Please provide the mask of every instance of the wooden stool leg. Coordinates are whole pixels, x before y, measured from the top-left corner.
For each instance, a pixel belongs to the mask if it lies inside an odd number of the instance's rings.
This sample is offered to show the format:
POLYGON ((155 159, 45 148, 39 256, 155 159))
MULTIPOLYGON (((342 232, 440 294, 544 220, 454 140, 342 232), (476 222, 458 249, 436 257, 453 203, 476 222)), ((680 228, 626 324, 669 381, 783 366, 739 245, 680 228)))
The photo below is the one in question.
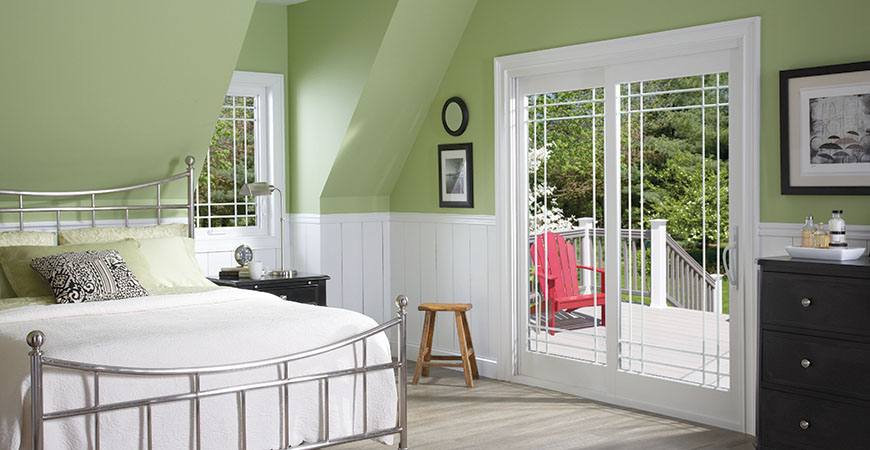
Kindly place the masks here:
POLYGON ((463 327, 465 333, 466 339, 468 345, 470 358, 470 365, 472 370, 472 374, 474 379, 479 379, 479 374, 476 359, 476 353, 474 350, 472 337, 469 326, 467 317, 465 312, 461 312, 462 317, 463 327))
POLYGON ((467 387, 472 388, 473 386, 472 371, 469 358, 467 341, 466 336, 466 330, 463 324, 463 319, 464 313, 457 311, 455 314, 459 344, 461 352, 461 357, 463 370, 467 387))
MULTIPOLYGON (((427 311, 425 320, 427 321, 428 325, 428 333, 426 338, 427 346, 426 352, 424 356, 424 362, 428 362, 432 360, 433 337, 435 327, 436 311, 427 311)), ((424 365, 422 372, 422 376, 429 376, 429 369, 428 365, 424 365)))
POLYGON ((417 384, 422 373, 425 357, 431 346, 431 341, 427 343, 427 337, 430 337, 429 328, 429 316, 434 313, 430 312, 426 312, 423 325, 423 328, 416 366, 412 384, 416 385, 417 384))

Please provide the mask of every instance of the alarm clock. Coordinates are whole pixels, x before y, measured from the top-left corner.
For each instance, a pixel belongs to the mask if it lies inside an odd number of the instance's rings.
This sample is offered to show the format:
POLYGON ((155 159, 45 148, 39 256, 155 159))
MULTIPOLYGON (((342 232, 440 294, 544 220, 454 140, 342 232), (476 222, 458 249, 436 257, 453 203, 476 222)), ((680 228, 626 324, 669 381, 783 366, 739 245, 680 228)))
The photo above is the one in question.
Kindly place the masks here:
POLYGON ((252 261, 253 257, 253 253, 252 249, 248 246, 243 244, 236 248, 234 252, 234 257, 236 261, 239 265, 239 267, 244 267, 248 265, 252 261))

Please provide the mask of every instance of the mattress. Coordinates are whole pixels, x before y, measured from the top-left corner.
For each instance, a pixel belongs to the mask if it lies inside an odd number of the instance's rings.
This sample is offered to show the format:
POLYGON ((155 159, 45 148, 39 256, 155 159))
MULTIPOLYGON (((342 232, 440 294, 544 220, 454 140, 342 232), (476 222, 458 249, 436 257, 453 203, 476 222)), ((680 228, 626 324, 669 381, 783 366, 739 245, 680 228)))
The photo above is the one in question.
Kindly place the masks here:
MULTIPOLYGON (((265 359, 312 349, 358 334, 377 325, 372 319, 352 311, 287 302, 267 293, 221 287, 207 292, 179 293, 105 302, 46 305, 45 300, 20 300, 18 306, 0 311, 0 403, 0 450, 29 449, 29 349, 24 339, 29 331, 39 329, 47 336, 43 348, 46 357, 111 365, 158 368, 215 365, 265 359)), ((284 433, 289 433, 291 445, 322 439, 327 419, 331 439, 362 432, 362 375, 349 375, 329 381, 329 418, 322 416, 323 385, 313 382, 291 385, 288 405, 284 405, 278 387, 249 392, 246 397, 247 449, 278 448, 284 433)), ((202 448, 240 448, 241 401, 237 393, 202 400, 202 448)), ((105 375, 100 376, 100 404, 188 392, 193 382, 189 376, 155 378, 105 375)), ((44 376, 45 413, 94 405, 93 376, 47 367, 44 376)), ((153 449, 189 448, 195 442, 191 401, 153 406, 153 449)), ((147 449, 144 408, 101 413, 101 448, 147 449)), ((368 430, 395 427, 397 398, 394 373, 390 370, 368 373, 368 430)), ((93 417, 77 417, 45 422, 45 449, 82 449, 94 447, 93 417)), ((362 366, 359 344, 289 364, 290 377, 362 366)), ((202 376, 202 389, 207 389, 276 379, 282 372, 279 366, 237 372, 202 376)), ((367 358, 368 365, 388 363, 392 360, 387 337, 382 333, 368 339, 367 358)))

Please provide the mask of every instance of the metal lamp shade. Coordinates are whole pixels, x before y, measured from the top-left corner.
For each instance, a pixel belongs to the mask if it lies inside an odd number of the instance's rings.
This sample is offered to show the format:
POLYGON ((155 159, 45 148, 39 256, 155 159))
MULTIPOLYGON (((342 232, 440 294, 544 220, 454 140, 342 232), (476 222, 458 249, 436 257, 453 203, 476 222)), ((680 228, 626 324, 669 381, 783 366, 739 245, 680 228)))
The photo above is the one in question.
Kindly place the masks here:
POLYGON ((251 197, 260 196, 271 195, 275 187, 265 182, 257 182, 253 183, 244 184, 239 190, 239 194, 246 197, 251 197))

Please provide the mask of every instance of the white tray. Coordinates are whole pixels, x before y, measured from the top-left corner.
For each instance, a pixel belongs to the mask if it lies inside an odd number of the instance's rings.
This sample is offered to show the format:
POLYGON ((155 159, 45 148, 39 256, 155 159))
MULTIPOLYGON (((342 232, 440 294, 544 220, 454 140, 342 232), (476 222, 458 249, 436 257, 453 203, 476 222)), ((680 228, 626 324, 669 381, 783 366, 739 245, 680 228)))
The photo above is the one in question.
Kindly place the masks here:
POLYGON ((865 253, 865 248, 850 247, 840 248, 830 248, 826 249, 820 248, 813 248, 786 246, 785 249, 790 256, 796 258, 800 258, 826 260, 842 261, 858 259, 865 253))

